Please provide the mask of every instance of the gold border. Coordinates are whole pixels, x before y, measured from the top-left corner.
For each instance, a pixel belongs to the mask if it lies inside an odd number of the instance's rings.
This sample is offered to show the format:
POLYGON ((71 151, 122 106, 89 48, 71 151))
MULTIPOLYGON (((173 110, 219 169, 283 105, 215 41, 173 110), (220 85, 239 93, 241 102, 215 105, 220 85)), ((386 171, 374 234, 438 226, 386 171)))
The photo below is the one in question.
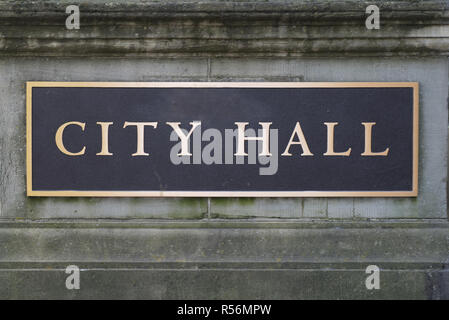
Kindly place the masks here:
POLYGON ((34 192, 32 189, 32 89, 33 85, 27 81, 26 86, 26 162, 27 160, 26 167, 26 175, 27 195, 31 197, 34 192))
POLYGON ((41 81, 27 81, 26 86, 26 113, 27 175, 27 196, 79 197, 416 197, 418 193, 418 175, 419 123, 419 82, 63 82, 41 81), (413 88, 413 157, 412 190, 408 191, 82 191, 70 190, 48 191, 38 191, 32 190, 32 87, 121 87, 126 88, 130 87, 177 88, 281 88, 332 88, 409 87, 413 88))

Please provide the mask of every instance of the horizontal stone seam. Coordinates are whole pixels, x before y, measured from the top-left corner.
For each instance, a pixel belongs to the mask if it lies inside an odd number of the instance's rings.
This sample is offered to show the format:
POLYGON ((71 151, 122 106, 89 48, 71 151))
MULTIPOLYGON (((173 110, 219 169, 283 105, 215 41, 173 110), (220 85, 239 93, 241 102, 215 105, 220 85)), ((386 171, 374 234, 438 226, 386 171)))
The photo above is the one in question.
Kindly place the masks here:
MULTIPOLYGON (((271 272, 275 271, 280 272, 288 271, 307 272, 358 272, 365 273, 365 269, 280 269, 276 268, 272 269, 262 269, 240 268, 219 268, 197 269, 170 268, 166 269, 164 268, 158 269, 122 268, 96 268, 88 269, 80 268, 80 272, 99 271, 111 272, 118 271, 145 271, 149 272, 156 271, 169 271, 171 272, 176 271, 180 272, 189 271, 199 272, 204 271, 227 271, 225 272, 233 271, 244 272, 248 271, 263 272, 271 272)), ((428 272, 449 273, 449 270, 431 269, 380 269, 381 272, 428 272)), ((37 271, 56 272, 64 272, 66 269, 1 269, 0 267, 0 272, 33 272, 37 271)))
POLYGON ((449 271, 449 265, 441 260, 430 260, 423 262, 417 262, 413 260, 407 261, 390 261, 370 259, 363 261, 347 261, 343 262, 335 261, 310 262, 298 261, 274 262, 260 262, 240 261, 242 262, 214 261, 160 262, 146 262, 120 261, 113 260, 109 261, 71 260, 34 261, 19 261, 15 260, 7 261, 0 261, 0 269, 43 269, 48 270, 65 269, 68 264, 80 265, 80 269, 101 269, 111 265, 118 269, 151 269, 156 268, 163 269, 184 268, 191 269, 214 268, 227 268, 266 269, 323 269, 321 270, 333 269, 338 270, 342 268, 347 269, 365 269, 368 264, 376 264, 382 270, 408 269, 413 270, 432 269, 449 271))
POLYGON ((109 41, 132 40, 138 41, 145 40, 172 41, 170 40, 200 40, 206 42, 222 41, 225 42, 251 42, 271 40, 282 42, 288 40, 329 41, 336 42, 339 40, 359 40, 368 41, 391 40, 430 40, 449 39, 449 35, 437 36, 430 35, 413 36, 401 35, 396 35, 367 37, 361 36, 354 37, 334 35, 336 36, 310 37, 306 36, 302 37, 259 37, 245 38, 207 37, 188 37, 182 36, 176 37, 149 37, 99 37, 95 36, 73 37, 60 37, 48 36, 42 37, 12 36, 3 37, 2 40, 21 40, 25 41, 36 40, 47 40, 53 42, 57 41, 64 42, 95 41, 102 40, 109 41))
MULTIPOLYGON (((325 10, 320 11, 318 10, 264 10, 266 11, 248 10, 243 11, 235 10, 222 11, 224 10, 182 11, 171 10, 173 11, 141 10, 129 11, 131 10, 115 11, 98 9, 94 11, 80 5, 80 11, 86 19, 103 18, 124 20, 133 18, 186 19, 205 19, 218 17, 219 18, 241 18, 245 17, 251 19, 270 18, 287 19, 293 17, 303 16, 311 20, 328 20, 346 18, 350 19, 365 18, 366 16, 365 10, 366 6, 355 9, 343 9, 339 11, 325 10)), ((394 8, 383 8, 379 6, 379 9, 382 13, 385 19, 406 19, 412 17, 418 17, 424 20, 429 20, 449 17, 449 8, 423 9, 398 10, 394 8)), ((9 10, 4 10, 0 9, 0 17, 7 19, 21 19, 25 18, 36 19, 45 17, 50 18, 66 17, 65 6, 51 11, 26 10, 18 12, 9 10)))
POLYGON ((435 49, 419 50, 389 50, 383 51, 382 49, 374 50, 366 50, 366 48, 359 48, 360 51, 322 51, 312 52, 306 51, 302 52, 286 51, 272 51, 264 52, 263 50, 255 51, 245 51, 241 52, 237 51, 225 54, 220 52, 208 51, 199 52, 189 51, 182 53, 180 51, 172 50, 152 52, 150 51, 139 52, 138 50, 131 52, 121 51, 117 51, 109 53, 93 51, 78 52, 74 53, 69 50, 66 51, 54 52, 50 50, 39 50, 21 51, 7 50, 0 48, 0 57, 45 57, 52 58, 56 57, 73 58, 85 57, 108 58, 120 57, 133 58, 165 58, 169 59, 176 58, 249 58, 283 58, 318 57, 325 58, 348 57, 422 57, 432 57, 449 56, 449 49, 439 50, 435 49))
MULTIPOLYGON (((95 58, 139 58, 164 59, 187 58, 345 58, 352 57, 356 58, 397 57, 407 58, 426 57, 449 57, 449 50, 433 52, 429 50, 425 52, 417 51, 404 51, 386 52, 382 51, 368 52, 339 52, 335 53, 327 52, 309 53, 311 52, 299 53, 292 52, 248 53, 214 54, 205 52, 199 53, 162 52, 154 53, 135 53, 137 52, 125 53, 121 52, 117 53, 94 53, 90 52, 74 54, 66 51, 57 53, 51 52, 3 52, 0 48, 0 58, 37 58, 78 58, 82 57, 95 58)), ((232 78, 224 75, 223 77, 217 77, 217 79, 232 78)))
MULTIPOLYGON (((317 0, 312 4, 309 2, 287 1, 227 1, 219 2, 210 1, 176 3, 177 2, 150 2, 110 4, 106 3, 90 3, 85 1, 77 4, 87 12, 110 13, 128 13, 175 14, 220 13, 267 13, 307 12, 318 13, 322 12, 326 13, 331 12, 355 12, 365 8, 370 4, 376 5, 382 10, 401 12, 417 11, 422 12, 437 11, 444 11, 449 7, 446 1, 421 1, 417 2, 409 1, 390 1, 386 2, 374 0, 368 3, 360 1, 329 1, 317 0)), ((70 4, 68 3, 62 3, 55 0, 43 3, 35 2, 11 1, 0 4, 0 12, 5 12, 13 15, 17 15, 25 13, 38 13, 45 12, 49 13, 58 12, 70 4)))
POLYGON ((362 230, 425 230, 427 229, 432 230, 439 229, 449 231, 449 226, 427 226, 405 225, 383 226, 379 225, 365 226, 358 225, 354 226, 341 225, 335 224, 327 226, 320 225, 316 226, 306 225, 252 225, 239 225, 236 223, 233 225, 226 225, 220 224, 214 225, 212 224, 202 225, 121 225, 117 224, 113 225, 75 225, 66 224, 57 225, 53 224, 43 225, 30 224, 26 225, 0 225, 0 230, 17 229, 33 230, 34 229, 66 229, 70 230, 91 229, 121 229, 125 230, 134 229, 206 229, 252 229, 256 230, 260 229, 275 230, 279 229, 282 230, 286 229, 297 230, 335 230, 339 229, 362 230))

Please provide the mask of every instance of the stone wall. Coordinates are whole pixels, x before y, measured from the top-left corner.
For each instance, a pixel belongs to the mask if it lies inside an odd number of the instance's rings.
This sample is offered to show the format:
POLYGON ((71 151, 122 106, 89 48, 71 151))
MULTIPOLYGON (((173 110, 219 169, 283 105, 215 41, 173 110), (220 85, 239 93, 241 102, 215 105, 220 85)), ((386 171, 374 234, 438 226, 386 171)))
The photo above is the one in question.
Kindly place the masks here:
POLYGON ((65 8, 72 1, 0 1, 0 284, 0 298, 263 298, 267 299, 328 298, 449 298, 449 233, 447 203, 449 4, 445 1, 213 1, 155 2, 123 1, 80 1, 81 25, 80 30, 65 30, 65 8), (417 198, 73 198, 28 198, 25 189, 25 81, 57 81, 418 81, 420 85, 420 123, 419 194, 417 198), (364 23, 366 5, 376 3, 381 11, 381 30, 367 30, 364 23), (370 263, 381 267, 382 290, 366 290, 365 269, 370 263), (65 267, 71 263, 81 267, 81 290, 65 289, 65 267))

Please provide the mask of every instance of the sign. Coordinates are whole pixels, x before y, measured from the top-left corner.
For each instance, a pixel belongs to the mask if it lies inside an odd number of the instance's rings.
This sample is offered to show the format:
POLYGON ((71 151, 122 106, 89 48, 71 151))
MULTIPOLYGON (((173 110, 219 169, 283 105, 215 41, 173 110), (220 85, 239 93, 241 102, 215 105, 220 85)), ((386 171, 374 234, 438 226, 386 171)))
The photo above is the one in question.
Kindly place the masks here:
POLYGON ((27 82, 27 192, 29 196, 88 196, 163 197, 167 196, 230 197, 236 196, 253 197, 403 197, 418 196, 418 83, 360 83, 356 82, 322 83, 176 82, 128 83, 112 82, 27 82))

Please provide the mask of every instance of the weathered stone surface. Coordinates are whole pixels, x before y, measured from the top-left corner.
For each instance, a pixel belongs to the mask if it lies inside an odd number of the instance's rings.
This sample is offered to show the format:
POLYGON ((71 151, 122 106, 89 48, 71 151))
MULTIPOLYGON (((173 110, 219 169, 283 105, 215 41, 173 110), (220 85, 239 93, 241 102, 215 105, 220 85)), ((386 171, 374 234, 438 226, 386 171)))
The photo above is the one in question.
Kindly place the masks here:
POLYGON ((189 299, 265 299, 370 298, 437 299, 448 298, 447 266, 449 247, 447 223, 422 223, 402 229, 403 223, 383 224, 382 230, 371 224, 347 226, 339 229, 322 227, 310 229, 305 225, 279 225, 275 230, 261 223, 259 228, 254 224, 248 228, 238 229, 220 224, 209 224, 202 228, 201 223, 189 224, 184 228, 175 222, 141 228, 126 228, 122 223, 93 225, 89 228, 56 228, 41 223, 41 227, 31 229, 18 223, 0 228, 0 298, 116 298, 189 299), (74 264, 81 269, 81 290, 71 291, 65 289, 65 267, 74 264), (380 267, 381 290, 368 291, 365 286, 366 268, 370 263, 380 267))
POLYGON ((23 219, 76 218, 101 218, 130 219, 134 218, 195 219, 203 218, 207 211, 207 200, 202 198, 154 199, 146 199, 62 198, 26 198, 25 181, 25 131, 25 81, 37 80, 72 81, 80 80, 103 81, 137 81, 172 80, 184 81, 189 80, 205 81, 207 77, 207 62, 201 59, 179 60, 151 60, 87 59, 70 60, 58 59, 18 59, 6 58, 0 60, 0 126, 1 130, 0 141, 0 172, 0 217, 23 219))
POLYGON ((259 299, 375 298, 449 299, 449 225, 447 221, 447 122, 449 31, 448 1, 369 1, 381 8, 381 29, 369 31, 364 26, 366 1, 211 1, 80 1, 81 30, 65 30, 65 8, 72 0, 24 1, 0 1, 0 298, 98 298, 259 299), (175 199, 26 198, 25 191, 25 80, 77 81, 420 81, 420 139, 419 194, 418 198, 273 199, 175 199), (65 288, 65 266, 76 263, 81 269, 81 291, 70 291, 65 288), (370 263, 381 267, 381 290, 365 290, 365 269, 370 263))
POLYGON ((77 30, 65 30, 66 8, 70 1, 26 1, 14 0, 0 2, 0 55, 17 56, 85 56, 122 56, 168 57, 191 56, 223 57, 311 56, 416 55, 447 55, 449 51, 449 4, 445 1, 383 1, 377 0, 368 2, 355 0, 345 1, 324 0, 316 1, 212 1, 78 1, 81 12, 81 28, 77 30), (369 4, 378 4, 381 14, 381 30, 367 30, 365 26, 366 8, 369 4))
POLYGON ((198 299, 208 300, 213 299, 251 300, 256 299, 361 299, 448 299, 448 290, 440 279, 448 279, 449 272, 445 270, 414 269, 400 270, 381 270, 381 290, 366 290, 364 283, 366 276, 364 266, 349 270, 333 269, 285 269, 262 270, 248 269, 207 269, 203 270, 187 269, 158 269, 152 270, 136 268, 102 268, 80 271, 80 290, 66 290, 64 269, 29 270, 0 270, 0 298, 5 299, 183 299, 187 300, 198 299))
POLYGON ((26 80, 146 80, 248 80, 355 81, 419 81, 421 86, 420 181, 419 197, 415 199, 284 199, 269 199, 211 200, 211 215, 217 217, 280 217, 291 218, 312 217, 347 218, 388 218, 413 217, 446 218, 447 132, 447 59, 353 59, 333 61, 329 59, 275 60, 212 60, 209 67, 207 60, 195 59, 181 61, 167 60, 107 60, 47 59, 6 59, 1 64, 0 106, 4 115, 1 120, 4 133, 0 138, 4 152, 1 156, 2 176, 0 203, 2 216, 31 219, 54 218, 202 218, 207 211, 206 200, 184 199, 52 199, 26 198, 25 193, 25 110, 24 84, 26 80))
MULTIPOLYGON (((217 81, 380 81, 418 81, 420 85, 420 131, 419 194, 417 198, 380 198, 330 199, 303 199, 303 217, 350 218, 447 218, 446 186, 447 182, 447 120, 448 116, 447 109, 448 62, 446 58, 415 59, 411 58, 366 58, 352 59, 211 59, 210 79, 217 81), (317 207, 317 201, 323 202, 317 207)), ((225 213, 236 210, 236 203, 230 205, 229 210, 212 200, 212 213, 225 213)), ((241 206, 243 211, 250 215, 256 215, 260 208, 256 200, 252 210, 249 205, 241 206)))
POLYGON ((13 224, 0 224, 0 263, 40 262, 51 263, 69 262, 90 264, 95 262, 112 263, 153 263, 157 262, 174 263, 216 263, 226 265, 230 263, 288 263, 359 263, 363 262, 394 263, 446 263, 449 257, 449 249, 448 224, 443 221, 436 223, 421 222, 404 227, 399 223, 391 224, 385 223, 372 226, 368 223, 356 225, 350 224, 330 227, 325 224, 296 224, 272 225, 256 222, 245 224, 238 221, 230 224, 210 223, 203 226, 203 222, 190 223, 185 226, 178 222, 160 224, 156 223, 139 226, 128 225, 118 222, 113 224, 91 221, 89 227, 84 226, 80 227, 55 223, 41 223, 31 228, 22 223, 19 228, 13 224))
POLYGON ((215 198, 211 200, 211 218, 251 218, 260 217, 289 218, 293 218, 297 219, 302 217, 303 208, 302 207, 302 199, 262 198, 215 198))

